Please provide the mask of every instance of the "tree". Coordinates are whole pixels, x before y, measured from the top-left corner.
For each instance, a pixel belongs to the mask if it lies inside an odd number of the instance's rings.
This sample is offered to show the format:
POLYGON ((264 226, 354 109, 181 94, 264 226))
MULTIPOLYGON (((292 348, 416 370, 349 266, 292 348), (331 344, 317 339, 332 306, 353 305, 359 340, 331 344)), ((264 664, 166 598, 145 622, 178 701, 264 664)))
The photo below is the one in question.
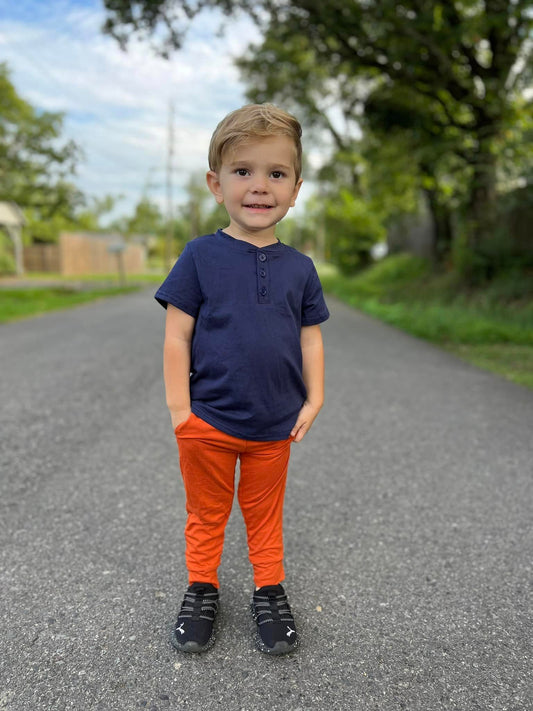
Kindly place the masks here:
POLYGON ((80 157, 80 150, 74 142, 62 140, 63 117, 61 113, 40 112, 19 96, 9 77, 9 72, 5 64, 0 64, 0 175, 0 199, 17 203, 25 213, 30 223, 44 239, 53 239, 54 235, 49 231, 50 222, 59 216, 72 217, 76 209, 83 205, 83 197, 69 180, 80 157))
POLYGON ((218 205, 207 187, 204 174, 196 174, 191 176, 186 186, 187 202, 182 206, 181 213, 188 234, 186 239, 191 239, 201 234, 211 233, 228 224, 228 218, 224 205, 218 205))
MULTIPOLYGON (((191 0, 104 0, 109 13, 105 28, 125 46, 130 33, 152 34, 162 24, 167 30, 160 43, 163 53, 181 45, 188 23, 205 8, 218 8, 228 15, 243 10, 254 18, 266 35, 277 38, 280 45, 304 38, 306 64, 315 64, 343 89, 343 111, 355 119, 362 104, 353 90, 355 78, 363 79, 384 98, 383 91, 395 100, 401 94, 402 100, 431 116, 436 143, 457 161, 453 169, 462 174, 468 245, 473 257, 470 270, 484 272, 483 246, 494 228, 497 183, 508 146, 508 136, 528 114, 520 95, 532 77, 531 62, 533 15, 529 0, 467 0, 429 3, 418 0, 368 2, 339 0, 321 3, 311 0, 191 0)), ((405 128, 417 148, 428 144, 425 130, 410 125, 405 128)), ((295 67, 295 87, 301 79, 299 62, 295 67)))
POLYGON ((357 77, 331 76, 327 68, 317 62, 309 39, 300 35, 294 35, 281 39, 268 29, 260 46, 251 46, 246 55, 236 61, 248 86, 247 97, 254 102, 275 101, 296 112, 315 135, 311 140, 315 145, 325 133, 332 148, 331 156, 314 175, 320 186, 315 208, 322 211, 318 225, 332 230, 332 238, 324 248, 331 259, 345 272, 354 271, 368 265, 373 245, 384 237, 384 225, 403 214, 415 212, 418 204, 416 189, 421 189, 422 178, 420 168, 413 159, 411 150, 407 150, 403 136, 393 141, 371 130, 368 121, 362 121, 365 98, 369 96, 372 84, 357 77), (371 215, 372 229, 367 229, 371 215), (362 123, 366 129, 361 137, 362 123))
POLYGON ((435 116, 430 102, 423 97, 413 98, 400 88, 381 86, 371 92, 367 98, 363 123, 366 137, 365 157, 371 167, 370 180, 388 190, 391 186, 393 194, 405 197, 406 182, 424 194, 433 223, 432 254, 434 263, 445 263, 450 257, 453 239, 452 214, 465 200, 464 155, 460 158, 463 148, 463 138, 447 126, 441 126, 435 116))
POLYGON ((349 275, 369 265, 372 261, 371 252, 373 246, 378 242, 384 240, 386 233, 378 213, 372 210, 368 202, 354 196, 349 190, 341 189, 334 199, 330 197, 325 198, 325 224, 331 258, 344 274, 349 275))
MULTIPOLYGON (((486 244, 494 229, 497 182, 520 167, 522 171, 533 155, 520 156, 519 124, 527 124, 527 105, 519 91, 526 85, 523 74, 516 71, 519 64, 531 50, 523 27, 532 26, 524 10, 521 36, 517 21, 519 3, 512 3, 502 16, 496 4, 485 3, 485 12, 493 13, 491 18, 479 17, 484 3, 463 4, 461 13, 446 5, 446 14, 437 4, 419 3, 376 3, 363 7, 356 3, 336 3, 329 3, 307 13, 324 20, 321 28, 312 27, 309 33, 298 32, 296 18, 270 20, 260 46, 251 46, 247 55, 238 62, 248 83, 251 100, 281 100, 284 104, 296 102, 308 120, 318 121, 331 130, 331 121, 325 116, 328 96, 332 98, 346 125, 350 118, 359 120, 367 138, 360 150, 372 166, 381 163, 381 148, 395 144, 406 150, 410 175, 414 164, 417 168, 419 188, 425 193, 435 226, 434 253, 437 260, 447 259, 452 249, 452 211, 462 204, 467 215, 471 247, 481 267, 486 244), (517 37, 522 36, 522 56, 506 45, 503 35, 516 24, 517 37), (500 60, 490 54, 498 48, 500 60), (484 31, 491 40, 482 39, 484 31), (338 26, 333 25, 336 12, 338 26)), ((311 8, 311 3, 290 3, 301 7, 311 8)), ((395 188, 388 169, 388 186, 395 188)), ((338 146, 338 127, 332 136, 338 146)))
POLYGON ((127 235, 160 235, 164 233, 165 225, 163 216, 158 206, 150 200, 147 196, 143 196, 137 204, 133 215, 125 220, 124 228, 127 235))

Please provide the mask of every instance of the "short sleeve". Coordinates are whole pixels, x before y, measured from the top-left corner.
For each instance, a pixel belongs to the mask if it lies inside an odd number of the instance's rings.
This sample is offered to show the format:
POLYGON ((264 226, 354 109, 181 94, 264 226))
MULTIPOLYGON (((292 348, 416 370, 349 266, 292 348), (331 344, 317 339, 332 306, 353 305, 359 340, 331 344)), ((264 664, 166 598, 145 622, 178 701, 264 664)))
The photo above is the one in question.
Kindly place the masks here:
POLYGON ((155 298, 165 309, 169 303, 195 318, 197 318, 203 298, 193 254, 189 244, 187 244, 184 250, 163 283, 155 294, 155 298))
POLYGON ((329 318, 329 312, 325 302, 322 287, 314 265, 313 264, 305 286, 302 304, 302 326, 307 326, 316 325, 325 321, 329 318))

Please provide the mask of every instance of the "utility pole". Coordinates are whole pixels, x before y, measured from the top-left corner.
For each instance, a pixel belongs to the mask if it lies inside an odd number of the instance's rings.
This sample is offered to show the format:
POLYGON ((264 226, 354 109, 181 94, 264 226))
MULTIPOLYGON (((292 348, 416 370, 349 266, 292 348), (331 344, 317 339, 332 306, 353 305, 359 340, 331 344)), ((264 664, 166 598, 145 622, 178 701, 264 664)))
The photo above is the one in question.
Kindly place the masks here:
POLYGON ((169 107, 168 126, 167 147, 166 187, 167 207, 167 227, 165 243, 165 265, 167 272, 171 270, 173 253, 173 199, 172 182, 174 151, 174 105, 172 100, 169 100, 169 107))

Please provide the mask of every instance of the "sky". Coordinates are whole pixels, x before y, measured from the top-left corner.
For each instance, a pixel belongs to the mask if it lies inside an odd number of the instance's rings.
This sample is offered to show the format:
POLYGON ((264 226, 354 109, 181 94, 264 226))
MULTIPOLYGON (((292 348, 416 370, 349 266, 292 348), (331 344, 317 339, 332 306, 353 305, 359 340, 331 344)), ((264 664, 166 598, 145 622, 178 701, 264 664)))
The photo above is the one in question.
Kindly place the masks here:
POLYGON ((86 154, 74 182, 88 197, 122 196, 110 218, 132 213, 136 203, 145 195, 166 210, 165 184, 168 138, 169 104, 174 105, 174 142, 173 205, 185 202, 184 186, 193 174, 206 174, 208 142, 216 124, 230 111, 246 103, 245 88, 232 61, 258 36, 256 28, 244 17, 228 25, 224 37, 217 36, 221 17, 206 11, 193 22, 183 49, 172 55, 170 61, 155 56, 148 44, 134 41, 125 54, 111 37, 103 35, 100 29, 105 18, 102 2, 98 0, 0 0, 0 61, 7 62, 13 83, 19 95, 40 110, 64 112, 64 136, 75 140, 86 154))

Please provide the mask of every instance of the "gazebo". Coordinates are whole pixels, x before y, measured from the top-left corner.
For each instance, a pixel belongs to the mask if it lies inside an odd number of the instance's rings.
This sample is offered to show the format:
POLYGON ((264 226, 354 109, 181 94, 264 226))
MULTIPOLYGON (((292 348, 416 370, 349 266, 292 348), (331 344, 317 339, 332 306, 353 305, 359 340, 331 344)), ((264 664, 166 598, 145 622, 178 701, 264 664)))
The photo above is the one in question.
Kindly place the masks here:
POLYGON ((14 246, 14 252, 16 269, 16 273, 20 275, 24 273, 22 240, 21 231, 25 223, 25 219, 19 207, 14 202, 0 202, 0 229, 4 230, 12 241, 14 246))

